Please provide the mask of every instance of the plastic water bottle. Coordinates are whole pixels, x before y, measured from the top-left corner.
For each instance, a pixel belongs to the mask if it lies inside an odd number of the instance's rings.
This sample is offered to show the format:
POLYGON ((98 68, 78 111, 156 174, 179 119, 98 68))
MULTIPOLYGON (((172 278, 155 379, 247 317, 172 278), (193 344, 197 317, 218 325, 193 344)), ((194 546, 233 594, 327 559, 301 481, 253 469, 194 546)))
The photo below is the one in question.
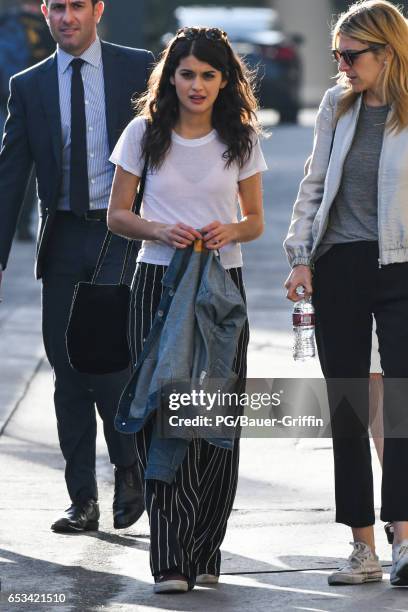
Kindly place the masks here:
MULTIPOLYGON (((315 357, 315 311, 310 297, 302 297, 304 298, 294 304, 292 319, 293 318, 294 343, 293 350, 293 356, 295 360, 304 360, 315 357)), ((303 290, 299 295, 305 294, 303 290)))

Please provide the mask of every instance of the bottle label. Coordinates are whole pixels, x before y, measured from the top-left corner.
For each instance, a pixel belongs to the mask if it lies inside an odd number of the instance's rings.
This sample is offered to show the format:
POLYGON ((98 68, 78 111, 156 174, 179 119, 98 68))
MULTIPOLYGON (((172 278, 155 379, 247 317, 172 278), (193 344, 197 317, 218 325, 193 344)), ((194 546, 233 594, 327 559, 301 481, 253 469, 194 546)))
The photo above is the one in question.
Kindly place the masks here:
POLYGON ((297 313, 292 315, 293 319, 293 327, 314 326, 315 324, 315 314, 313 313, 307 313, 303 314, 301 313, 297 313))

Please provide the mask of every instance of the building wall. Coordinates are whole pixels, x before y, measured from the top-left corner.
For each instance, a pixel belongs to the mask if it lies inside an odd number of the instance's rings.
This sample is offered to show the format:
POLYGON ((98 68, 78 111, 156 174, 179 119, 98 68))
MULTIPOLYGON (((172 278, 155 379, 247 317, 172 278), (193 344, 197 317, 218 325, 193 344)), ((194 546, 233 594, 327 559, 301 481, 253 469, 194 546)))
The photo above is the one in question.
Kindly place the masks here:
POLYGON ((303 101, 306 106, 314 106, 319 103, 324 91, 334 83, 330 78, 335 72, 330 52, 330 26, 333 12, 331 0, 271 0, 271 5, 279 11, 285 30, 291 33, 301 33, 304 37, 304 43, 301 48, 304 65, 303 101))

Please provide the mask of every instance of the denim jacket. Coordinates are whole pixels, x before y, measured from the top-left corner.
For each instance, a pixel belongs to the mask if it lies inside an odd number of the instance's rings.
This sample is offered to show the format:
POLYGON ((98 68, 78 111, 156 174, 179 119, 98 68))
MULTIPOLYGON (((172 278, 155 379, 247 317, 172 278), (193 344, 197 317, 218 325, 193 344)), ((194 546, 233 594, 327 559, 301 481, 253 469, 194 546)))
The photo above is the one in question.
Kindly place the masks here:
MULTIPOLYGON (((246 319, 246 306, 238 289, 214 252, 201 247, 201 241, 196 241, 193 247, 176 250, 163 279, 164 292, 155 316, 152 327, 134 371, 121 397, 115 424, 117 430, 126 433, 139 432, 156 410, 160 410, 163 388, 175 381, 186 380, 197 380, 204 390, 209 379, 222 379, 225 388, 229 391, 238 378, 232 368, 239 336, 246 319)), ((173 438, 159 438, 154 427, 148 458, 148 464, 145 478, 156 479, 171 483, 189 445, 189 439, 173 438)), ((214 438, 211 443, 226 448, 232 448, 232 439, 214 438)))
MULTIPOLYGON (((305 166, 305 174, 294 207, 289 231, 284 244, 291 267, 300 264, 310 265, 327 228, 330 210, 341 183, 344 162, 352 143, 356 128, 362 101, 361 95, 352 107, 336 122, 337 104, 344 90, 340 84, 326 91, 321 103, 316 120, 313 151, 305 166)), ((384 265, 408 261, 408 218, 407 211, 408 189, 408 128, 396 133, 385 129, 378 171, 378 211, 379 265, 384 265)))

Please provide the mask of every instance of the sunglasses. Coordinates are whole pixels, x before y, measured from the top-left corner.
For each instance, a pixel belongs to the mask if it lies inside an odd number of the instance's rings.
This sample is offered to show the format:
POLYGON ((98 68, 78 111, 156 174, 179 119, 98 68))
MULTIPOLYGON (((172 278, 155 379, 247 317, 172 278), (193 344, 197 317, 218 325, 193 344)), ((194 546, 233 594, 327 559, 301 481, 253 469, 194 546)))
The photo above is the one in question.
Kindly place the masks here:
POLYGON ((186 27, 178 30, 176 34, 176 40, 184 38, 187 40, 192 41, 199 39, 200 37, 204 37, 208 40, 216 42, 220 41, 227 42, 227 33, 221 29, 213 27, 214 28, 186 27))
POLYGON ((336 49, 332 49, 332 53, 334 60, 338 63, 340 63, 342 57, 346 64, 351 67, 359 56, 365 53, 376 50, 380 48, 386 46, 382 44, 375 44, 368 47, 362 50, 358 51, 346 50, 342 52, 336 49))

